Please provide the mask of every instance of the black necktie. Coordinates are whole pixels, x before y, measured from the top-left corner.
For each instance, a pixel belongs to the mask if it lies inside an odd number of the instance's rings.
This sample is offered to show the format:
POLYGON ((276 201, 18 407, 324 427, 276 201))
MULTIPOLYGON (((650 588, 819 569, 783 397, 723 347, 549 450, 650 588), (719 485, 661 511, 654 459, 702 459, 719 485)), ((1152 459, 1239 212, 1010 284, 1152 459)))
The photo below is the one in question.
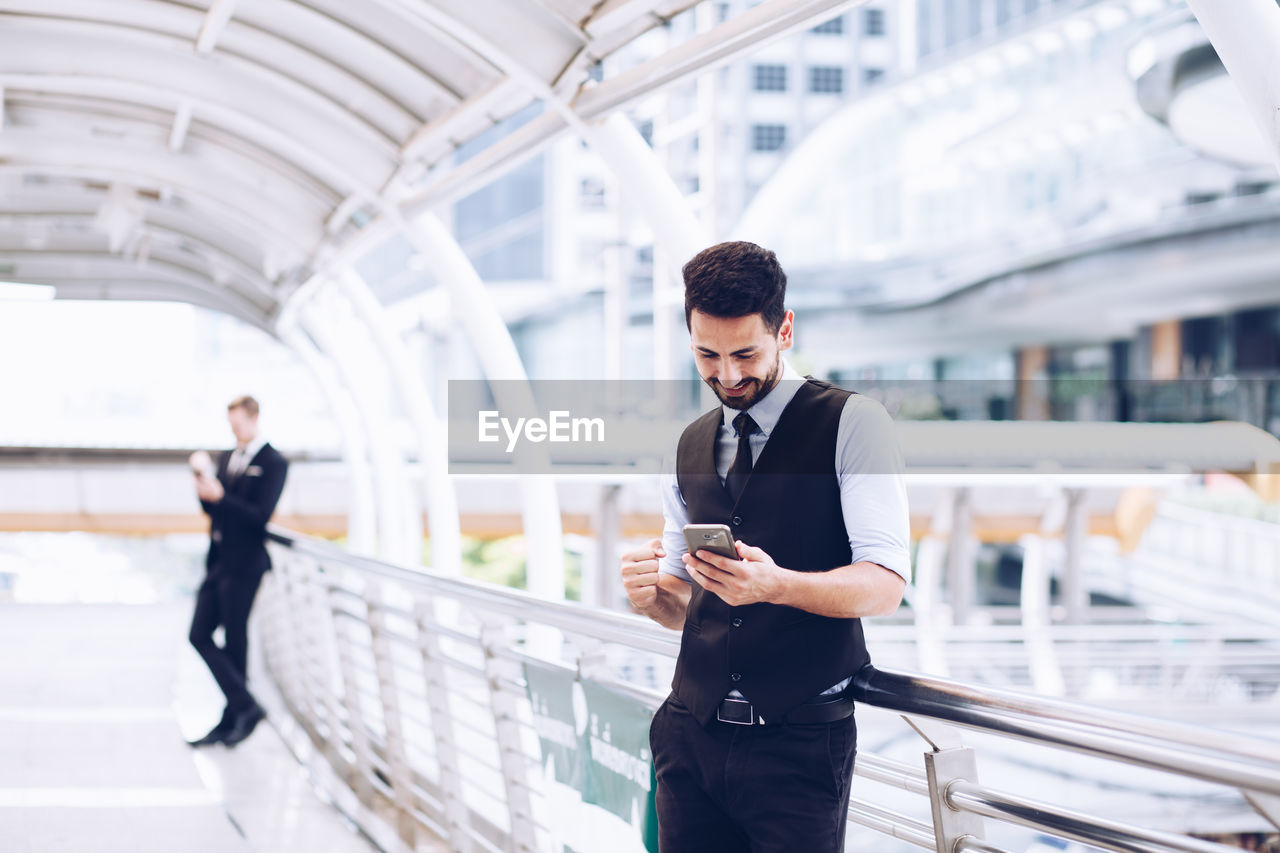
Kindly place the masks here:
POLYGON ((738 435, 738 446, 736 454, 727 474, 725 485, 732 499, 736 505, 752 469, 752 457, 750 445, 750 436, 756 429, 756 424, 745 411, 735 417, 733 423, 738 435))

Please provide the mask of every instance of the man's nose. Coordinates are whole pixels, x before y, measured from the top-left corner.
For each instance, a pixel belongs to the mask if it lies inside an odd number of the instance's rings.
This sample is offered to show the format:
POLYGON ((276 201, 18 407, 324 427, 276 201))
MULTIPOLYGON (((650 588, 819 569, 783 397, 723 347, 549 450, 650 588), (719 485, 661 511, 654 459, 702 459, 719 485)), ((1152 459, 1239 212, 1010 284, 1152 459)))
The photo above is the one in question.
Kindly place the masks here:
POLYGON ((738 369, 730 359, 722 359, 719 368, 719 380, 723 386, 732 387, 740 383, 742 376, 742 371, 738 369))

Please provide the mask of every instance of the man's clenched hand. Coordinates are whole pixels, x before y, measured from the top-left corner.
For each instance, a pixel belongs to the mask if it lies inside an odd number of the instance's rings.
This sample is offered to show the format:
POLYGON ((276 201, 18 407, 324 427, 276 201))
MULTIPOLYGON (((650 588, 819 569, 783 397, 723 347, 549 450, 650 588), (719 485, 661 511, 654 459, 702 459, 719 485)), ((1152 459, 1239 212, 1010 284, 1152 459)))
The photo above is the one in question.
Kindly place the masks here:
POLYGON ((623 554, 621 560, 621 573, 624 589, 629 600, 636 610, 668 628, 682 628, 690 594, 688 584, 674 576, 659 574, 659 563, 665 552, 661 540, 655 538, 645 545, 623 554))

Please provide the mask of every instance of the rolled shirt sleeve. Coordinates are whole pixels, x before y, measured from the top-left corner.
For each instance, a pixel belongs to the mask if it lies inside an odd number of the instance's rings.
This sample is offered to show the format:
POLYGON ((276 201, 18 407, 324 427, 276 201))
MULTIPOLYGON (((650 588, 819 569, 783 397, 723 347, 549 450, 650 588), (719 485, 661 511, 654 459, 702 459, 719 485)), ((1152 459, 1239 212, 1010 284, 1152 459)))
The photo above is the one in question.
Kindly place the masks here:
POLYGON ((902 456, 891 417, 878 401, 856 394, 849 397, 843 409, 837 435, 837 470, 841 496, 841 507, 852 554, 852 562, 873 562, 899 574, 908 584, 912 578, 909 545, 909 514, 902 456))
POLYGON ((659 573, 675 575, 690 584, 693 582, 684 565, 682 558, 688 550, 682 528, 689 523, 688 511, 680 491, 674 471, 666 471, 661 478, 661 492, 664 520, 664 528, 662 538, 665 555, 659 565, 659 573))

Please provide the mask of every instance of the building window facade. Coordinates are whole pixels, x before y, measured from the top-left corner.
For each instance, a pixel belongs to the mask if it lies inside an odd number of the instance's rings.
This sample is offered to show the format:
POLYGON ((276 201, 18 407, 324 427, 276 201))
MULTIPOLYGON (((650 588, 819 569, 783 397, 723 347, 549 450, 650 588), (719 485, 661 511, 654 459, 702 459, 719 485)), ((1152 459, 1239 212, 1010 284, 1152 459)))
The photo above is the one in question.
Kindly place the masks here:
POLYGON ((757 124, 752 126, 752 147, 755 152, 772 152, 783 148, 786 142, 786 126, 781 124, 757 124))
POLYGON ((816 66, 809 69, 809 92, 817 94, 841 94, 844 90, 844 68, 837 66, 816 66))
POLYGON ((787 69, 785 65, 768 64, 754 65, 753 76, 754 91, 765 92, 787 92, 787 69))
POLYGON ((920 57, 926 56, 933 52, 933 28, 934 24, 932 0, 919 0, 917 11, 917 50, 920 57))
POLYGON ((831 35, 840 35, 844 33, 844 21, 843 16, 838 16, 814 27, 811 31, 816 34, 831 35))
POLYGON ((878 9, 868 9, 864 11, 864 34, 868 36, 884 36, 886 31, 884 10, 878 9))
POLYGON ((604 183, 597 178, 589 177, 581 181, 579 194, 581 206, 588 209, 603 209, 606 205, 606 189, 604 183))
POLYGON ((881 68, 870 67, 863 69, 863 81, 865 85, 872 85, 881 80, 886 72, 881 68))

